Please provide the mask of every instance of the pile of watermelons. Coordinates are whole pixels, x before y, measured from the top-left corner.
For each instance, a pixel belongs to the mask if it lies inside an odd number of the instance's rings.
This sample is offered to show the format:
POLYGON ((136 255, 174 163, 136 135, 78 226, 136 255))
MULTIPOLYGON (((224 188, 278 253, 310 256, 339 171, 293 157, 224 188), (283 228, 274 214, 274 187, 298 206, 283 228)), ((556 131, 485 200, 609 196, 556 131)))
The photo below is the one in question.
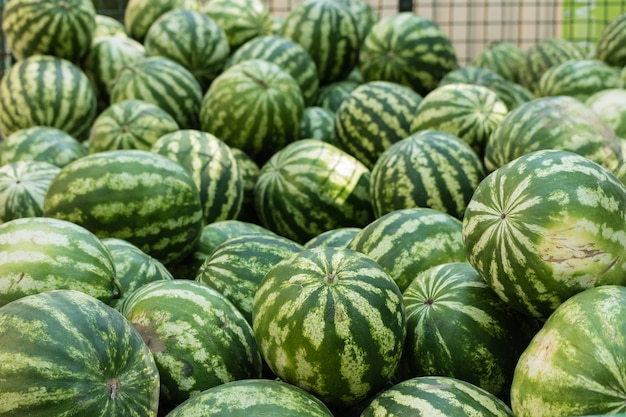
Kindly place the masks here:
POLYGON ((626 46, 626 13, 607 25, 593 52, 565 39, 544 39, 526 50, 507 42, 486 45, 467 66, 459 63, 452 42, 434 22, 408 11, 383 18, 365 0, 305 0, 294 3, 284 17, 273 15, 262 0, 129 0, 122 23, 97 13, 90 0, 8 0, 2 14, 2 32, 16 61, 0 78, 0 415, 5 417, 136 416, 198 417, 211 416, 334 417, 467 416, 555 417, 626 414, 626 46))

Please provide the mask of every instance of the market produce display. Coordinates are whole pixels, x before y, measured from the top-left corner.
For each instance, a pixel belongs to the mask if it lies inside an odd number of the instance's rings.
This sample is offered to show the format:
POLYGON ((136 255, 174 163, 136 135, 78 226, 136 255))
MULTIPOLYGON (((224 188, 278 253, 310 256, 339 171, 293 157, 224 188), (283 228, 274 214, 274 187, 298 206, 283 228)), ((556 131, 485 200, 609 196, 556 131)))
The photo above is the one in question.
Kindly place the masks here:
POLYGON ((445 29, 416 12, 385 13, 368 0, 306 0, 282 3, 258 0, 128 0, 117 19, 95 8, 92 0, 6 0, 2 9, 1 34, 12 55, 0 77, 0 415, 10 417, 254 417, 563 417, 626 416, 626 10, 606 24, 595 45, 584 46, 564 37, 543 38, 522 46, 505 40, 485 45, 472 56, 461 59, 445 29))

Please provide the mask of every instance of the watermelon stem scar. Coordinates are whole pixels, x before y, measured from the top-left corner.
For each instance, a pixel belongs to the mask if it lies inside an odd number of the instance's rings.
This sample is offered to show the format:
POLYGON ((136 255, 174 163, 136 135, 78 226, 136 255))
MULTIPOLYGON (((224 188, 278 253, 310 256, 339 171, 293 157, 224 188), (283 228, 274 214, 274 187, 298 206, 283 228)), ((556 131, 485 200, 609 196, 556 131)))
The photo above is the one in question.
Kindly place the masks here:
POLYGON ((111 399, 115 399, 118 391, 119 391, 120 387, 120 380, 116 378, 113 378, 107 381, 107 390, 109 393, 111 399))

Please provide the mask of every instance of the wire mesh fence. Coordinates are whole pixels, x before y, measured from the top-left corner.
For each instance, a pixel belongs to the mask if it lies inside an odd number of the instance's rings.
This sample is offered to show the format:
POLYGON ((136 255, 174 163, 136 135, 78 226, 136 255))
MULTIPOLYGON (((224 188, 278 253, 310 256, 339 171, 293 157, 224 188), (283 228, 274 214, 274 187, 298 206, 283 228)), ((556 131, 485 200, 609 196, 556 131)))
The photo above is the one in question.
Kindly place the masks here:
MULTIPOLYGON (((562 37, 587 45, 591 52, 604 26, 620 14, 626 12, 626 0, 462 0, 368 0, 382 18, 403 11, 411 11, 436 22, 451 39, 455 47, 461 64, 467 64, 478 51, 492 42, 505 41, 517 44, 525 49, 540 40, 555 37, 562 37)), ((122 21, 127 0, 93 0, 98 13, 110 16, 122 21)), ((269 8, 274 15, 285 16, 301 0, 265 0, 269 8)), ((0 72, 12 64, 12 58, 6 44, 2 31, 0 31, 0 72)), ((0 15, 7 0, 0 0, 0 15)))

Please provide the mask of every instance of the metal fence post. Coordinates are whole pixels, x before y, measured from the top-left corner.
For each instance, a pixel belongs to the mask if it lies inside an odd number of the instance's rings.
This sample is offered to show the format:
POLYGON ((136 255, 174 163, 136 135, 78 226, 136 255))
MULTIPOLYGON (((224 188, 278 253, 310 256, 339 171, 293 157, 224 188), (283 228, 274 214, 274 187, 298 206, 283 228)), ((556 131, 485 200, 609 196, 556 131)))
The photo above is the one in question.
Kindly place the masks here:
POLYGON ((412 12, 413 10, 413 1, 411 0, 399 0, 398 7, 398 11, 401 12, 412 12))

